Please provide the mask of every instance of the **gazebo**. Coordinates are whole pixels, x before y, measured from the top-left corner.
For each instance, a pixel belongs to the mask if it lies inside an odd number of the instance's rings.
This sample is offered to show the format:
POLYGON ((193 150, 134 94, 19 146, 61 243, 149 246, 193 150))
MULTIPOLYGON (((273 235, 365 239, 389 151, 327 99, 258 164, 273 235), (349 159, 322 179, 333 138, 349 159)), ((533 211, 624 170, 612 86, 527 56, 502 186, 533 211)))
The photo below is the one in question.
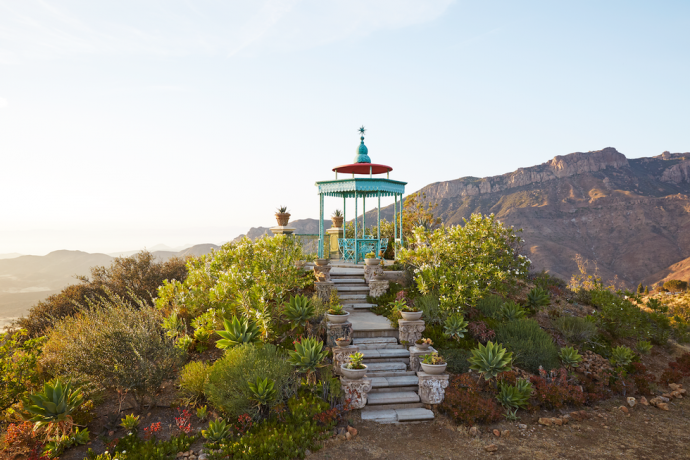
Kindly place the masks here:
POLYGON ((388 178, 393 168, 385 165, 372 163, 368 155, 368 149, 364 143, 365 130, 363 126, 359 128, 361 142, 358 148, 354 163, 338 166, 332 169, 335 173, 335 180, 315 182, 318 188, 320 208, 319 219, 319 239, 318 254, 319 258, 323 258, 325 237, 324 226, 324 196, 343 198, 343 214, 344 228, 343 237, 338 239, 339 254, 342 259, 357 264, 368 252, 374 252, 377 258, 381 258, 381 254, 388 246, 388 238, 381 238, 380 229, 380 221, 381 197, 395 197, 394 206, 394 245, 396 249, 403 244, 402 230, 402 198, 406 183, 388 178), (378 233, 375 237, 366 235, 366 197, 377 199, 377 223, 378 233), (347 238, 346 230, 347 220, 346 207, 348 198, 354 198, 354 238, 347 238), (358 237, 358 198, 362 198, 362 238, 358 237), (339 174, 353 174, 345 179, 337 179, 339 174), (373 176, 386 173, 386 178, 373 176), (368 175, 368 177, 358 177, 354 175, 368 175))

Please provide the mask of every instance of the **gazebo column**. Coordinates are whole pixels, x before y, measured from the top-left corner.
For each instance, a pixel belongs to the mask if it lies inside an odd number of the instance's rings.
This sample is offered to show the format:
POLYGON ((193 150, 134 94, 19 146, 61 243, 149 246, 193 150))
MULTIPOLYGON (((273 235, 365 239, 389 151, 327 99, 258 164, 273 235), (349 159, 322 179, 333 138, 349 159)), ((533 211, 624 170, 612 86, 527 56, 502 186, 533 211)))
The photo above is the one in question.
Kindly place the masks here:
POLYGON ((392 241, 394 249, 394 256, 396 260, 397 258, 397 223, 398 219, 397 212, 397 194, 394 194, 394 214, 393 218, 394 224, 394 230, 393 241, 392 241))
POLYGON ((323 193, 319 193, 320 207, 319 230, 319 239, 318 258, 324 258, 324 249, 323 247, 325 242, 324 227, 323 219, 324 217, 324 197, 323 193))
POLYGON ((356 189, 354 193, 355 205, 355 216, 354 223, 355 221, 354 230, 354 263, 357 264, 358 262, 358 240, 357 236, 358 232, 358 205, 357 194, 356 189))
POLYGON ((403 244, 403 196, 401 192, 400 197, 400 218, 399 216, 400 222, 400 245, 402 248, 403 244))
MULTIPOLYGON (((380 221, 381 221, 380 217, 381 203, 381 194, 380 189, 377 193, 378 202, 377 211, 377 239, 379 240, 379 244, 380 244, 381 236, 380 221)), ((380 253, 377 253, 377 257, 380 257, 380 253)))
POLYGON ((363 234, 363 239, 366 238, 366 234, 365 236, 366 230, 366 192, 363 196, 363 222, 362 226, 363 234))

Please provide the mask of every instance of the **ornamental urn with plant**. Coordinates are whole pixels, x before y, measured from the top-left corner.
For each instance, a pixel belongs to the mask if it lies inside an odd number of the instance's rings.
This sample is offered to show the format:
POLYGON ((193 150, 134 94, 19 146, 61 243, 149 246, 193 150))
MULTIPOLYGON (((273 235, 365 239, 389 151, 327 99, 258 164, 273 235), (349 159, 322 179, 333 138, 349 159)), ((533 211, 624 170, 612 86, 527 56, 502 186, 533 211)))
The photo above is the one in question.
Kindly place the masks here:
POLYGON ((279 226, 287 226, 291 215, 288 210, 286 206, 280 206, 277 210, 276 214, 275 214, 277 222, 279 226))
POLYGON ((359 352, 349 355, 349 362, 341 365, 341 372, 344 377, 349 379, 356 380, 362 379, 365 375, 367 367, 363 362, 364 355, 359 352))

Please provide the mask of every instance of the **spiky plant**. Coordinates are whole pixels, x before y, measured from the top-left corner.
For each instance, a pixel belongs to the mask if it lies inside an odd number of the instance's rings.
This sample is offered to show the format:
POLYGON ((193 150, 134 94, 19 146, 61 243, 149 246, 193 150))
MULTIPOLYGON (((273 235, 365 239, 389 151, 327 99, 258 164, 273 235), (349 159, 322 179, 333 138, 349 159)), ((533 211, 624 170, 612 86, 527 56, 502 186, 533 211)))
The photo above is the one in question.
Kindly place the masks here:
POLYGON ((457 313, 452 315, 447 318, 444 324, 444 335, 453 339, 458 340, 464 337, 464 335, 467 331, 468 321, 465 320, 462 314, 457 313))
POLYGON ((502 305, 500 311, 500 315, 502 319, 509 321, 520 319, 526 316, 526 312, 524 308, 518 304, 512 301, 508 301, 502 305))
POLYGON ((508 351, 500 344, 489 341, 485 346, 480 343, 477 348, 471 351, 472 355, 467 361, 471 364, 470 369, 478 371, 483 376, 485 380, 490 380, 500 373, 508 370, 512 367, 513 353, 508 351))
POLYGON ((530 382, 525 379, 518 379, 515 386, 507 384, 503 384, 499 385, 499 393, 497 396, 498 401, 506 408, 512 408, 514 409, 527 407, 532 391, 532 386, 530 382))
POLYGON ((547 291, 537 287, 532 289, 528 294, 527 298, 527 302, 528 306, 537 311, 541 306, 548 306, 550 302, 550 296, 547 291))
POLYGON ((574 347, 563 347, 560 351, 559 356, 563 364, 566 368, 570 369, 578 367, 581 362, 583 358, 574 347))
POLYGON ((266 407, 273 401, 274 401, 277 395, 277 391, 274 389, 275 381, 264 378, 265 379, 257 378, 256 382, 248 382, 248 385, 252 393, 249 400, 255 401, 259 407, 266 407))
POLYGON ((638 341, 636 345, 636 348, 638 352, 642 354, 649 354, 653 346, 651 342, 649 341, 638 341))
POLYGON ((306 338, 299 342, 295 342, 295 351, 289 351, 289 357, 288 362, 297 368, 301 372, 305 373, 307 377, 307 384, 316 384, 316 373, 319 368, 324 367, 323 361, 328 352, 323 349, 323 342, 315 338, 306 338))
POLYGON ((202 436, 210 442, 213 443, 218 443, 222 441, 228 437, 230 433, 230 428, 227 424, 225 420, 221 419, 213 420, 209 422, 208 430, 202 430, 202 436))
POLYGON ((314 316, 315 308, 312 302, 308 297, 302 295, 298 295, 291 298, 289 302, 286 304, 284 313, 286 317, 292 324, 291 330, 297 327, 306 328, 310 319, 314 316))
POLYGON ((55 434, 59 436, 68 434, 74 425, 71 415, 84 402, 82 390, 72 388, 70 382, 63 384, 60 378, 56 378, 55 383, 46 382, 42 391, 36 394, 31 394, 23 402, 24 417, 29 421, 34 422, 34 429, 45 429, 47 438, 55 434))
POLYGON ((617 368, 621 367, 625 367, 629 365, 632 361, 635 355, 633 351, 629 348, 625 346, 618 346, 612 350, 609 360, 613 366, 617 368))
POLYGON ((225 330, 217 331, 215 332, 223 338, 215 343, 217 347, 223 349, 227 349, 245 343, 258 342, 260 333, 256 325, 245 318, 239 319, 234 315, 232 321, 224 320, 224 324, 225 330))

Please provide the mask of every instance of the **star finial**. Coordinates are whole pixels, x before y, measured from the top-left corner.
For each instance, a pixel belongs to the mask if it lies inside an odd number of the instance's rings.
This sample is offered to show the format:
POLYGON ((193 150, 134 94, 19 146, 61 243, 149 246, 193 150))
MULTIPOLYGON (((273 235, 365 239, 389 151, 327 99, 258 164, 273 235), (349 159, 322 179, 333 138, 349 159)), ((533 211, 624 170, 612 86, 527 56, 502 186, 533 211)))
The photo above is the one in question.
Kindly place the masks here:
POLYGON ((366 130, 364 126, 361 126, 358 130, 362 137, 362 139, 364 135, 366 131, 366 130))

